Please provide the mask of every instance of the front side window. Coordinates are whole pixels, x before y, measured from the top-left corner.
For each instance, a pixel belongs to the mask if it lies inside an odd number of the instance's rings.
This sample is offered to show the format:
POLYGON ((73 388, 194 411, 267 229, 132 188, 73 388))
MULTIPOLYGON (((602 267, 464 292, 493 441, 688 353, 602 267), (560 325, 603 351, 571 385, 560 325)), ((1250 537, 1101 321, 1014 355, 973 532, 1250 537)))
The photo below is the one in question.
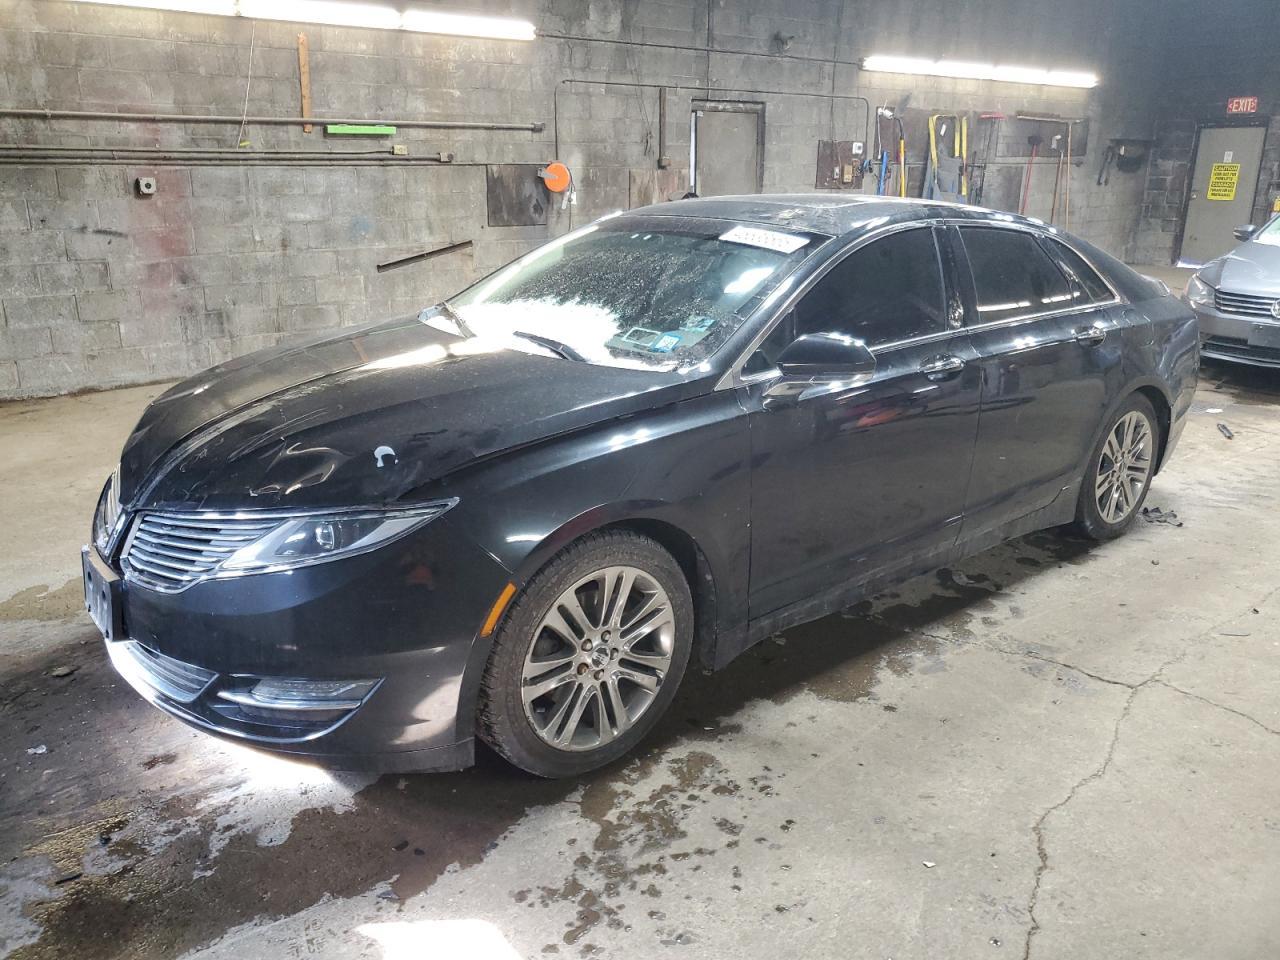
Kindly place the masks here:
MULTIPOLYGON (((712 355, 781 280, 824 239, 815 235, 682 218, 619 218, 598 223, 536 249, 446 303, 465 328, 458 331, 530 351, 550 350, 561 355, 597 364, 669 371, 698 364, 712 355)), ((451 321, 444 315, 426 321, 447 328, 451 321)))
POLYGON ((1071 287, 1066 277, 1029 233, 1009 229, 982 227, 961 227, 960 231, 973 275, 979 323, 989 323, 1039 314, 1071 306, 1073 302, 1071 287))
POLYGON ((941 268, 932 228, 924 227, 905 230, 873 242, 849 255, 821 279, 799 302, 795 310, 796 336, 822 332, 842 333, 861 340, 871 347, 943 331, 946 327, 941 268))

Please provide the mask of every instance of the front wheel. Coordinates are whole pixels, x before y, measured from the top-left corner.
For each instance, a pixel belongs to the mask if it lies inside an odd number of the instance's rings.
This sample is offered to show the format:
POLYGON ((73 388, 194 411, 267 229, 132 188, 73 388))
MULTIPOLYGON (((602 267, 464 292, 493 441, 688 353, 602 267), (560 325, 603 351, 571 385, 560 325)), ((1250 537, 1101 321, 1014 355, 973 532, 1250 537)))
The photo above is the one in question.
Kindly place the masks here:
POLYGON ((1160 437, 1157 418, 1150 402, 1140 394, 1134 394, 1120 409, 1094 449, 1083 479, 1076 511, 1076 527, 1083 535, 1096 540, 1107 540, 1120 536, 1133 524, 1148 493, 1153 475, 1160 437))
POLYGON ((693 632, 692 598, 682 570, 669 553, 654 541, 629 531, 607 531, 589 536, 565 549, 533 577, 498 629, 482 681, 478 725, 479 736, 514 765, 542 777, 573 777, 609 763, 631 750, 654 726, 674 696, 690 656, 693 632))

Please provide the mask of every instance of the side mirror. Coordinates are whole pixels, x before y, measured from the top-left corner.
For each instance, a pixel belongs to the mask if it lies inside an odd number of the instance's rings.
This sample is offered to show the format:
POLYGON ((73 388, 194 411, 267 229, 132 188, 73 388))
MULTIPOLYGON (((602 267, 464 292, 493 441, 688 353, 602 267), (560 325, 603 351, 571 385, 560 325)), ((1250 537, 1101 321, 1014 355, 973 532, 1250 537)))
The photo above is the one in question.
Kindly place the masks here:
POLYGON ((1249 241, 1253 236, 1256 231, 1256 226, 1251 224, 1234 227, 1233 234, 1235 238, 1243 242, 1249 241))
POLYGON ((837 333, 814 333, 800 336, 781 352, 776 364, 785 379, 801 379, 815 383, 847 380, 873 374, 876 368, 876 358, 862 341, 837 333))
POLYGON ((775 362, 782 376, 765 391, 765 405, 790 404, 808 395, 855 385, 870 378, 876 370, 876 358, 862 341, 841 334, 829 333, 817 333, 802 335, 784 349, 775 362))

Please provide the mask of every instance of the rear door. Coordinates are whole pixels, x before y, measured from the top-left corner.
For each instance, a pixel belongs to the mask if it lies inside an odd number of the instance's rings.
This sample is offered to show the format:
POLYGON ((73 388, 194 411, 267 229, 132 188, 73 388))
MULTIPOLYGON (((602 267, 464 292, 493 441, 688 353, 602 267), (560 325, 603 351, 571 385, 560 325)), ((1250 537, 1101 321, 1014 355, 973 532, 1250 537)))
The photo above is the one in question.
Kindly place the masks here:
POLYGON ((813 596, 946 555, 958 533, 977 423, 980 371, 961 323, 958 299, 952 309, 932 228, 925 224, 888 235, 852 252, 815 283, 782 320, 746 368, 755 380, 746 385, 752 446, 751 569, 750 606, 753 619, 813 596), (792 402, 772 403, 766 392, 777 376, 769 372, 779 352, 799 334, 833 331, 864 340, 876 356, 878 368, 870 383, 834 384, 792 402))
POLYGON ((1075 484, 1100 422, 1123 376, 1124 319, 1108 285, 1090 268, 1087 284, 1066 267, 1065 255, 1032 232, 1012 227, 962 225, 954 232, 971 268, 970 335, 983 370, 981 410, 962 538, 993 532, 1050 504, 1059 497, 1075 497, 1075 484))

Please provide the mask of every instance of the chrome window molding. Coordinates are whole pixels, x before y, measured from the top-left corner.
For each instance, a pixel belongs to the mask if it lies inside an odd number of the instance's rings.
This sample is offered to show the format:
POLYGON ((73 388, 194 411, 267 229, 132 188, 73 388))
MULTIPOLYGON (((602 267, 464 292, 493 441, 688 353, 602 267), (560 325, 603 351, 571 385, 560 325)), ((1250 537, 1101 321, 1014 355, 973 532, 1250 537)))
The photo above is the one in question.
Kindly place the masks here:
POLYGON ((971 324, 879 345, 869 348, 874 356, 935 341, 942 341, 961 334, 1018 326, 1044 319, 1081 313, 1129 303, 1118 292, 1106 274, 1082 251, 1054 230, 1016 222, 998 222, 939 217, 890 225, 857 240, 833 258, 776 306, 774 314, 766 321, 761 330, 717 382, 715 389, 724 389, 767 381, 782 376, 776 368, 751 374, 742 374, 742 368, 795 303, 831 270, 845 259, 876 240, 906 229, 942 226, 971 227, 1020 231, 1039 238, 1050 238, 1061 243, 1081 258, 1103 281, 1112 295, 1111 299, 1086 303, 978 324, 971 324))

